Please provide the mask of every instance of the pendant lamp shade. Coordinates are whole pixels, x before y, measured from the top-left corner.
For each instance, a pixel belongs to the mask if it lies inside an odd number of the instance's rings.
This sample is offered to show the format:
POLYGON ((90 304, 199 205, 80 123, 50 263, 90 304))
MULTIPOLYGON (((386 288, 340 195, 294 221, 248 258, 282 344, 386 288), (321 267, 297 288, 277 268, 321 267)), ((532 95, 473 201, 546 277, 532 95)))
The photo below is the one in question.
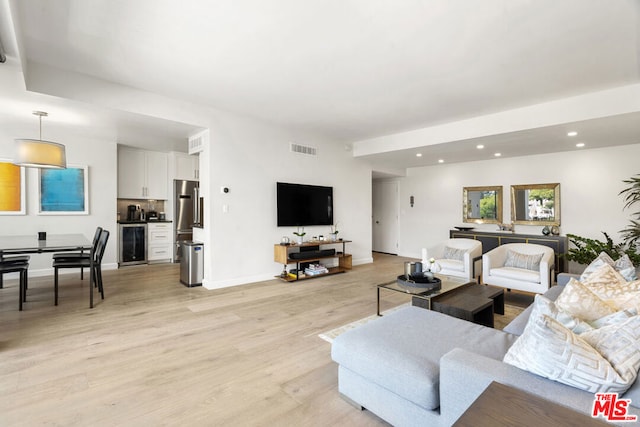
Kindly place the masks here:
POLYGON ((66 155, 65 146, 58 143, 40 140, 30 139, 16 139, 16 154, 14 164, 22 166, 44 168, 66 168, 66 155))
POLYGON ((39 116, 40 124, 40 139, 15 139, 15 151, 14 164, 27 167, 48 168, 53 168, 62 169, 66 168, 66 153, 65 146, 59 143, 42 140, 41 123, 43 116, 47 116, 46 112, 35 111, 33 114, 39 116))

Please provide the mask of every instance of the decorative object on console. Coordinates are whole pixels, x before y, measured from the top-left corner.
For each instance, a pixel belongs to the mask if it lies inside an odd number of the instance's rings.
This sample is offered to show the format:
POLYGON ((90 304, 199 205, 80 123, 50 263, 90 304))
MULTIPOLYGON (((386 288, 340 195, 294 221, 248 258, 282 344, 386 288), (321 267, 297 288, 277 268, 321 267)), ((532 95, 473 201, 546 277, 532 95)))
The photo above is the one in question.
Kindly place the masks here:
POLYGON ((281 240, 281 245, 290 245, 290 241, 289 237, 285 236, 283 236, 281 240))
POLYGON ((335 224, 331 226, 331 230, 330 233, 332 236, 332 241, 336 241, 338 240, 337 236, 339 232, 338 228, 338 222, 335 223, 335 224))
POLYGON ((514 224, 512 223, 510 224, 498 224, 498 231, 509 231, 514 232, 514 224))
POLYGON ((296 231, 292 233, 298 237, 298 244, 302 244, 303 242, 303 238, 306 233, 304 230, 304 227, 298 227, 297 231, 296 231))
POLYGON ((544 226, 542 230, 542 234, 546 236, 550 234, 551 232, 550 228, 548 226, 544 226))

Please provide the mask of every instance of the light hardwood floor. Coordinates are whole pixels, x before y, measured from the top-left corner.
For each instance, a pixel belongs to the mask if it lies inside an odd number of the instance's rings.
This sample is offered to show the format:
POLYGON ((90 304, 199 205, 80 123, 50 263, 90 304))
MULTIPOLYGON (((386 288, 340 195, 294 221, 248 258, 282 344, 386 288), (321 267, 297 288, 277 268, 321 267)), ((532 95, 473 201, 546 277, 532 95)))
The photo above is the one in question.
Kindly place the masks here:
MULTIPOLYGON (((104 272, 105 300, 98 300, 94 309, 88 309, 87 279, 80 281, 78 273, 61 276, 59 307, 54 307, 52 277, 30 279, 27 303, 23 312, 18 312, 17 281, 5 280, 5 289, 0 290, 0 425, 62 425, 66 426, 159 425, 203 426, 222 425, 377 426, 386 424, 370 412, 357 410, 339 397, 337 389, 337 367, 330 357, 330 345, 318 337, 319 333, 376 313, 375 285, 400 275, 405 258, 374 254, 375 263, 356 267, 348 273, 294 283, 275 280, 217 290, 185 287, 179 283, 179 266, 175 264, 130 267, 104 272)), ((383 295, 383 310, 408 301, 406 296, 389 292, 383 295)))
MULTIPOLYGON (((54 307, 52 277, 31 279, 25 311, 19 313, 17 281, 5 280, 5 289, 0 290, 0 397, 0 425, 190 425, 385 425, 374 414, 357 410, 339 397, 337 390, 337 367, 330 359, 330 344, 317 337, 319 333, 375 313, 376 305, 375 284, 402 273, 403 258, 377 255, 375 263, 356 267, 348 273, 291 284, 276 280, 218 290, 185 287, 179 283, 179 266, 175 264, 130 267, 104 272, 105 299, 89 310, 87 280, 80 282, 79 273, 61 276, 59 307, 54 307)), ((386 308, 407 301, 403 296, 390 294, 384 300, 386 308)))

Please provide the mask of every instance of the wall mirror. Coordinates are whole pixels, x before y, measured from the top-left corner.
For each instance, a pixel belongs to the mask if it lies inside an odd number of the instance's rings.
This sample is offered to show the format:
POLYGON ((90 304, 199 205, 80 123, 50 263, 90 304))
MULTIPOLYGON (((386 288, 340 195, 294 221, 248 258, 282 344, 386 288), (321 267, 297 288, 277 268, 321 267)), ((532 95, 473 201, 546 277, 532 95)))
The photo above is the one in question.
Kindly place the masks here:
POLYGON ((511 216, 512 222, 516 224, 535 225, 560 225, 560 183, 551 183, 549 184, 515 185, 511 185, 511 216))
POLYGON ((492 186, 488 187, 463 187, 463 222, 468 223, 502 223, 502 186, 492 186))

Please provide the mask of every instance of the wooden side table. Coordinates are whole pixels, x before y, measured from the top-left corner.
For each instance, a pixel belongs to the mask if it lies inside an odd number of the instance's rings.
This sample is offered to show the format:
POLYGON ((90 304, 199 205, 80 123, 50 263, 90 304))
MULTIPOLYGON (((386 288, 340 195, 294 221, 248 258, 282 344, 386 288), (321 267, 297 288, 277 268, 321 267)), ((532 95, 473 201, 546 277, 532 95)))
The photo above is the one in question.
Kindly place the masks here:
POLYGON ((510 427, 517 426, 521 427, 556 426, 595 427, 610 426, 609 424, 521 390, 495 382, 493 381, 453 425, 457 427, 510 427))

